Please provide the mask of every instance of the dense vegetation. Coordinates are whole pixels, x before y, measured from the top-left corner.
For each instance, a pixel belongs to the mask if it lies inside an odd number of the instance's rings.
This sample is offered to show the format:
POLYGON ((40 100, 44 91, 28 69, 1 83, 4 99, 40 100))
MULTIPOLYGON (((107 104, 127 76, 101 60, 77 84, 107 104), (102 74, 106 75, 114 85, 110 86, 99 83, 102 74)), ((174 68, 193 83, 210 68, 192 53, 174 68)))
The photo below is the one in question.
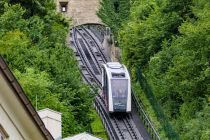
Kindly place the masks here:
POLYGON ((0 0, 0 54, 4 57, 30 99, 33 105, 37 106, 38 110, 47 107, 58 111, 62 113, 62 129, 63 137, 79 132, 86 131, 89 127, 91 119, 89 115, 92 102, 91 92, 88 86, 83 83, 72 51, 66 46, 66 37, 68 32, 70 21, 65 20, 62 15, 55 12, 54 0, 0 0))
POLYGON ((129 12, 130 8, 130 4, 128 0, 102 0, 101 2, 100 0, 101 7, 100 12, 97 13, 97 14, 102 20, 102 21, 110 27, 114 33, 117 33, 120 27, 122 22, 128 19, 129 12))
POLYGON ((208 140, 210 135, 210 87, 210 1, 206 0, 131 0, 117 0, 118 3, 126 1, 130 4, 128 15, 125 17, 119 14, 123 8, 116 11, 112 0, 102 0, 102 8, 98 11, 103 22, 113 28, 118 39, 118 43, 122 50, 122 61, 131 69, 133 79, 137 79, 136 70, 137 67, 141 68, 140 77, 144 81, 143 85, 148 87, 137 88, 141 98, 148 108, 146 108, 160 134, 162 139, 208 140), (169 119, 171 129, 162 123, 169 119), (161 112, 165 115, 163 121, 161 117, 161 112), (157 104, 160 107, 150 107, 157 104), (169 132, 174 130, 174 134, 169 132), (116 14, 119 18, 115 18, 116 14), (108 6, 110 4, 113 6, 108 6), (147 94, 142 94, 143 92, 147 94))

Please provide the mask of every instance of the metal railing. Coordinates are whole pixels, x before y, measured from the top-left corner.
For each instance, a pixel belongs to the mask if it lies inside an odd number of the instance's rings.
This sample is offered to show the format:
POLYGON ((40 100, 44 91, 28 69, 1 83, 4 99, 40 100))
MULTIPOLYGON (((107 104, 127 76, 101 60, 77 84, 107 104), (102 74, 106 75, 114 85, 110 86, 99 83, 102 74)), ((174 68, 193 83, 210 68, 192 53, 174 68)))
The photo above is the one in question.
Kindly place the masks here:
POLYGON ((160 138, 158 134, 150 120, 148 116, 144 110, 141 100, 140 102, 139 100, 136 96, 134 91, 132 89, 132 98, 137 108, 138 113, 140 117, 140 118, 142 121, 145 127, 153 140, 160 140, 160 138))
POLYGON ((167 138, 172 139, 180 140, 180 138, 178 134, 178 132, 177 134, 173 127, 170 123, 168 119, 165 115, 163 110, 155 96, 145 76, 143 76, 141 71, 140 68, 137 68, 137 79, 141 87, 150 103, 158 120, 160 123, 160 124, 164 131, 167 138))

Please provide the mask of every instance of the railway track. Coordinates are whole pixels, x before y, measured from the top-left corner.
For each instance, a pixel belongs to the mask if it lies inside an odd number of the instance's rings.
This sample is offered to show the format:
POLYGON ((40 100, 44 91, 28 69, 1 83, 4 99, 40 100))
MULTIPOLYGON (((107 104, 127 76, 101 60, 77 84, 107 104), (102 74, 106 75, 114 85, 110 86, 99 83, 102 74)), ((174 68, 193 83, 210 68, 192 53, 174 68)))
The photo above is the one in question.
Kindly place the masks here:
POLYGON ((135 125, 132 119, 131 114, 126 114, 118 113, 120 114, 116 114, 112 115, 112 119, 114 124, 115 122, 116 129, 118 132, 120 139, 125 140, 143 140, 142 136, 141 136, 136 129, 135 125))
POLYGON ((132 119, 132 118, 131 114, 120 113, 116 114, 110 114, 108 113, 104 103, 100 96, 98 96, 96 97, 95 106, 97 111, 100 116, 109 136, 109 139, 112 140, 144 140, 141 135, 138 131, 132 119))
POLYGON ((103 51, 102 47, 100 47, 102 43, 99 38, 100 37, 94 37, 96 38, 92 37, 95 35, 94 32, 91 31, 91 29, 86 28, 82 26, 81 28, 88 34, 90 38, 94 40, 93 42, 95 46, 99 52, 99 53, 96 54, 100 56, 101 54, 102 60, 99 60, 99 62, 106 63, 107 61, 107 59, 103 51))
MULTIPOLYGON (((79 63, 83 78, 87 83, 93 86, 96 84, 101 90, 101 74, 100 65, 106 63, 107 61, 106 57, 103 52, 103 50, 101 47, 100 41, 95 34, 91 30, 84 26, 79 26, 81 27, 73 28, 71 31, 70 36, 71 34, 70 44, 73 48, 76 57, 79 63)), ((99 95, 98 95, 95 100, 95 104, 96 109, 102 120, 109 137, 110 140, 151 140, 151 136, 147 136, 144 139, 140 133, 141 129, 137 128, 136 122, 134 122, 132 114, 110 114, 108 113, 105 105, 104 102, 99 95)))
POLYGON ((92 85, 96 84, 97 86, 101 87, 100 77, 100 73, 101 74, 96 61, 94 60, 92 56, 92 52, 88 48, 89 45, 84 41, 84 37, 82 37, 80 32, 75 28, 71 30, 71 43, 70 43, 73 47, 74 53, 75 51, 76 59, 78 60, 81 71, 84 79, 88 84, 92 85))

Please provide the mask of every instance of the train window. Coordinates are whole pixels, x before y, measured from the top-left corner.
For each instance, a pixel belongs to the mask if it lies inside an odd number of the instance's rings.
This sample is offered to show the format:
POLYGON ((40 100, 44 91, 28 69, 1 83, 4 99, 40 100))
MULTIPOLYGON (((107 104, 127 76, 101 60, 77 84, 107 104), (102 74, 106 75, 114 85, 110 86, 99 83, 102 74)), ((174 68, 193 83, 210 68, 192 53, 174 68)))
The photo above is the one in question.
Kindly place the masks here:
POLYGON ((105 82, 104 77, 104 69, 103 68, 101 69, 102 75, 102 87, 104 91, 104 80, 105 82))
POLYGON ((124 78, 125 77, 125 73, 112 73, 112 77, 115 78, 124 78))
POLYGON ((107 84, 107 77, 105 72, 105 70, 103 74, 105 75, 103 75, 104 79, 103 77, 104 82, 103 80, 104 86, 103 84, 104 88, 103 90, 106 90, 107 84))
POLYGON ((128 80, 124 79, 112 79, 111 82, 112 90, 112 94, 113 98, 127 98, 128 92, 128 80))
POLYGON ((106 81, 106 94, 108 94, 109 90, 109 84, 107 75, 105 73, 105 78, 106 76, 105 80, 106 79, 105 83, 106 81))
POLYGON ((105 69, 103 67, 102 71, 103 75, 103 91, 106 96, 108 92, 108 79, 105 69))

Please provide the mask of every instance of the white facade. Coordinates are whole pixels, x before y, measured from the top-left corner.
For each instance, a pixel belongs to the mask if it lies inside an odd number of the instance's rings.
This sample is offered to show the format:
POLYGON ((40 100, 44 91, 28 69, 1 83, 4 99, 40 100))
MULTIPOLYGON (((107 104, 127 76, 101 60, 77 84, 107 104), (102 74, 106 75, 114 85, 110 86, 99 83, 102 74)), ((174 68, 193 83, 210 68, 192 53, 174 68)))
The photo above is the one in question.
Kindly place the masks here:
POLYGON ((0 55, 0 140, 53 140, 53 138, 46 128, 45 127, 43 122, 42 121, 26 96, 24 92, 4 61, 2 57, 0 55))
POLYGON ((45 139, 42 135, 33 121, 27 113, 25 109, 23 109, 23 105, 21 103, 17 98, 13 91, 8 85, 8 84, 5 80, 1 74, 0 75, 0 125, 2 126, 1 130, 2 129, 6 132, 8 136, 5 137, 8 137, 3 139, 10 140, 43 140, 45 139))
POLYGON ((61 121, 61 113, 54 111, 50 109, 47 108, 39 111, 38 112, 38 113, 45 125, 45 126, 50 132, 55 140, 60 140, 62 136, 61 121))
POLYGON ((85 132, 83 133, 81 133, 77 135, 63 139, 61 140, 103 140, 101 139, 100 139, 89 134, 85 132))

